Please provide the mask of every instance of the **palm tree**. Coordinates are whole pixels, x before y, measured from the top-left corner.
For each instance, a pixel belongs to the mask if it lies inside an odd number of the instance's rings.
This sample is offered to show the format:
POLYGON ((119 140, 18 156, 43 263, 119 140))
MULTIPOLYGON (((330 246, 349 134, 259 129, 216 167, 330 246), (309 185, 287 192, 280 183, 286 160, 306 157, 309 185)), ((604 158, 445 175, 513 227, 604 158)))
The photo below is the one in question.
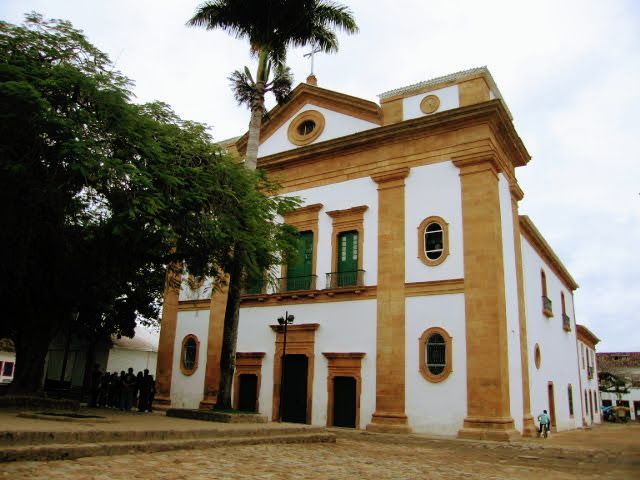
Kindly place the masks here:
POLYGON ((338 50, 338 42, 335 30, 342 30, 349 34, 356 33, 358 28, 349 8, 334 2, 322 0, 214 0, 201 4, 192 18, 186 24, 190 26, 204 27, 209 30, 220 29, 238 38, 249 40, 251 53, 258 58, 257 70, 253 84, 253 97, 250 103, 251 115, 245 160, 245 168, 256 169, 260 130, 264 108, 265 85, 269 82, 270 65, 274 65, 276 73, 283 70, 288 48, 313 45, 323 52, 330 53, 338 50))
MULTIPOLYGON (((220 29, 240 39, 248 39, 250 46, 250 51, 258 60, 256 75, 252 76, 247 66, 243 72, 236 71, 230 76, 236 101, 249 106, 251 113, 244 163, 246 169, 256 170, 261 125, 265 111, 265 93, 272 92, 279 104, 285 101, 291 87, 291 76, 285 64, 287 48, 312 45, 319 51, 330 53, 338 50, 338 42, 335 30, 341 30, 349 34, 357 33, 358 29, 352 14, 348 7, 326 0, 212 0, 200 5, 186 25, 206 28, 208 30, 220 29), (273 70, 274 76, 269 78, 273 70)), ((217 398, 216 408, 226 409, 231 407, 231 385, 234 371, 241 287, 246 273, 242 267, 243 248, 239 243, 234 250, 234 260, 228 271, 229 279, 220 364, 220 382, 217 398)))

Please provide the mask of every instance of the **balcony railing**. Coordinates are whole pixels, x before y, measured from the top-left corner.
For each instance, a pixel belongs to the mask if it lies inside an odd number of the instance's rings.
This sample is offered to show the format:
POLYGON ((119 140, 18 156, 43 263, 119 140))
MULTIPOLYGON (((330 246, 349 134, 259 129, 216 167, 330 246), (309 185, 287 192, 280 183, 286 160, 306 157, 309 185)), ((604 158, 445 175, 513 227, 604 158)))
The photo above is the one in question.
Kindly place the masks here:
POLYGON ((564 330, 569 331, 571 330, 571 323, 570 318, 567 314, 563 313, 562 315, 563 325, 564 330))
POLYGON ((548 317, 549 317, 553 316, 552 309, 552 301, 548 297, 543 295, 542 298, 543 313, 548 317))
POLYGON ((282 277, 278 279, 279 287, 279 293, 289 292, 293 291, 304 290, 316 290, 316 283, 317 275, 307 275, 309 276, 286 277, 282 277))
POLYGON ((364 285, 364 270, 355 270, 357 271, 331 272, 326 274, 326 289, 360 286, 364 285))
POLYGON ((266 287, 266 282, 262 279, 259 280, 251 281, 246 284, 242 293, 246 295, 257 295, 265 293, 266 287))

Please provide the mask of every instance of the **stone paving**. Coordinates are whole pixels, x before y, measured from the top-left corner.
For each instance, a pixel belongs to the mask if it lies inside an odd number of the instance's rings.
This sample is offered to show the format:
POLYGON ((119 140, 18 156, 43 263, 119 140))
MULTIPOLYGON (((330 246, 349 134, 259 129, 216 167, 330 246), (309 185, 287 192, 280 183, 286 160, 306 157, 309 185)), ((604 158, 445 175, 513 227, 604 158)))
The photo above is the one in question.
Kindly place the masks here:
POLYGON ((352 433, 339 434, 336 444, 272 445, 255 445, 106 457, 92 457, 69 461, 0 463, 0 479, 20 480, 59 479, 71 480, 134 479, 174 480, 223 479, 395 479, 527 479, 537 477, 548 479, 640 479, 640 425, 606 425, 592 430, 569 432, 553 435, 551 439, 527 441, 509 445, 489 442, 420 439, 415 436, 402 440, 398 437, 361 435, 352 433))

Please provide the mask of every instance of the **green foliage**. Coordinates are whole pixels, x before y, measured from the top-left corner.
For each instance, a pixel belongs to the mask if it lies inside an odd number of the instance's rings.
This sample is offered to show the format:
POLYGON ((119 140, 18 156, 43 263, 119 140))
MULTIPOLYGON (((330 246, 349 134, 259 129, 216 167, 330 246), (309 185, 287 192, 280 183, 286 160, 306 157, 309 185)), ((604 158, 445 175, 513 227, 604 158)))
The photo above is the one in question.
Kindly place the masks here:
POLYGON ((0 328, 0 336, 8 335, 15 341, 17 357, 16 381, 21 382, 21 371, 30 360, 25 347, 36 351, 34 337, 41 337, 40 351, 61 328, 93 339, 115 333, 132 336, 137 318, 153 322, 158 316, 167 265, 187 265, 192 275, 217 277, 229 265, 231 252, 240 245, 249 271, 256 271, 280 262, 280 251, 291 249, 290 229, 273 221, 297 204, 295 199, 274 197, 277 186, 258 173, 246 171, 213 143, 204 125, 180 119, 165 103, 131 104, 130 81, 114 69, 107 56, 91 45, 69 22, 43 19, 39 14, 29 14, 21 27, 0 21, 0 220, 0 246, 5 254, 0 266, 0 300, 5 307, 0 328))
POLYGON ((598 372, 598 378, 599 390, 602 392, 614 393, 618 395, 618 399, 623 394, 629 393, 630 384, 623 378, 615 374, 608 372, 598 372))

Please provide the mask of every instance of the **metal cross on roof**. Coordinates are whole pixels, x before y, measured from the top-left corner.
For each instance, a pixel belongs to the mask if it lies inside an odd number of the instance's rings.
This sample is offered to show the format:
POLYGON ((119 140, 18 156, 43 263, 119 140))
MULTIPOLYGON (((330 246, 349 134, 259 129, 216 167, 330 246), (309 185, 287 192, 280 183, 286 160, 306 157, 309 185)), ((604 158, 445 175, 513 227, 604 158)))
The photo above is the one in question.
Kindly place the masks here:
POLYGON ((311 71, 310 75, 313 76, 314 74, 314 58, 315 54, 320 52, 322 50, 321 47, 314 44, 311 51, 310 52, 303 55, 305 57, 310 58, 311 62, 311 71))

